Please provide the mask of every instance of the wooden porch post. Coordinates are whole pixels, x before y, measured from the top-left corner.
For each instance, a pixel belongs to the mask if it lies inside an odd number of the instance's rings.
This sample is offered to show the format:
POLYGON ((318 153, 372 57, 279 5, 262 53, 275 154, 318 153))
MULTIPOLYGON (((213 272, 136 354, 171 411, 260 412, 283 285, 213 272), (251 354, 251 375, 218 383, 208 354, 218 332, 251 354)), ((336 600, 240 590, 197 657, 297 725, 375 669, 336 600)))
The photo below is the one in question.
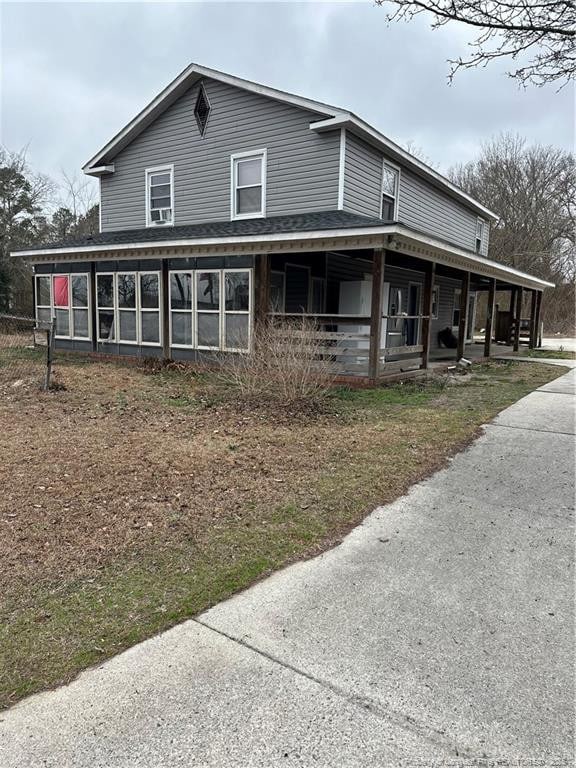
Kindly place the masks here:
POLYGON ((529 339, 529 348, 534 349, 536 345, 537 341, 536 315, 537 297, 537 291, 532 289, 531 294, 531 299, 529 339))
POLYGON ((537 299, 535 321, 535 344, 537 348, 541 347, 542 343, 541 334, 541 306, 543 295, 543 291, 537 291, 537 299))
POLYGON ((92 341, 92 351, 96 352, 98 345, 97 339, 98 335, 97 300, 96 269, 95 261, 91 261, 90 266, 89 284, 91 315, 90 322, 92 341))
POLYGON ((270 274, 270 259, 269 254, 257 254, 255 257, 255 268, 254 272, 255 280, 255 323, 260 324, 266 322, 269 310, 270 274))
POLYGON ((516 299, 514 313, 514 326, 513 347, 513 351, 517 352, 519 350, 520 336, 520 323, 522 307, 523 293, 522 287, 518 287, 516 290, 516 299))
POLYGON ((426 266, 424 287, 423 308, 424 317, 422 321, 422 345, 423 347, 421 369, 427 369, 429 365, 429 356, 431 335, 432 319, 432 312, 434 285, 436 264, 433 262, 428 262, 426 266))
POLYGON ((169 278, 168 261, 165 257, 161 262, 161 290, 162 304, 161 315, 162 337, 162 352, 164 360, 170 359, 169 317, 170 310, 169 307, 169 278))
POLYGON ((370 337, 369 340, 369 355, 368 376, 371 381, 376 382, 379 373, 380 351, 382 316, 382 292, 384 272, 385 253, 383 249, 374 249, 373 254, 372 286, 371 307, 370 337))
POLYGON ((470 287, 470 281, 471 277, 470 272, 465 272, 462 281, 460 300, 460 313, 458 335, 457 358, 455 359, 459 360, 464 356, 466 335, 468 316, 468 310, 470 287))
POLYGON ((487 313, 485 331, 484 353, 484 357, 490 357, 492 336, 493 336, 493 331, 495 312, 496 284, 496 279, 492 279, 490 282, 487 306, 487 313))

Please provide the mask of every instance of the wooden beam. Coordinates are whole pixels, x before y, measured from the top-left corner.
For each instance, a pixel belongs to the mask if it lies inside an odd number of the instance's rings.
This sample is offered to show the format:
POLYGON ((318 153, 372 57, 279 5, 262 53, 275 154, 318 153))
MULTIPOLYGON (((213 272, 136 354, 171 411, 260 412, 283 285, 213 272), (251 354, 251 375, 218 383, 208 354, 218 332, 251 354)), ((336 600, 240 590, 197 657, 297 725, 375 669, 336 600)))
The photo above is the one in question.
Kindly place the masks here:
POLYGON ((458 342, 456 359, 459 360, 464 356, 466 335, 468 316, 468 309, 470 289, 470 273, 466 271, 463 275, 461 288, 460 303, 460 313, 458 335, 458 342))
POLYGON ((171 358, 169 328, 169 315, 170 311, 169 302, 169 276, 168 261, 165 257, 161 262, 161 293, 162 301, 161 316, 163 357, 166 361, 171 358))
POLYGON ((92 351, 96 353, 98 346, 98 341, 97 343, 98 333, 97 302, 96 266, 94 261, 90 262, 89 289, 89 303, 91 308, 90 317, 92 344, 92 351))
POLYGON ((495 303, 496 295, 496 281, 494 278, 490 283, 487 304, 487 312, 485 330, 484 353, 484 357, 490 357, 494 323, 496 307, 495 303))
POLYGON ((541 329, 541 307, 543 295, 543 291, 537 291, 537 299, 535 321, 535 343, 538 348, 542 346, 541 329))
POLYGON ((385 253, 383 249, 374 249, 373 254, 372 286, 371 309, 368 374, 370 379, 375 382, 379 374, 380 352, 382 317, 382 295, 384 272, 385 253))
POLYGON ((269 310, 270 280, 270 258, 268 253, 255 254, 255 268, 254 272, 255 278, 255 323, 258 324, 265 322, 267 318, 269 310))
POLYGON ((513 351, 517 352, 519 350, 520 336, 520 324, 522 308, 523 295, 523 291, 522 287, 517 287, 516 292, 516 297, 514 313, 513 345, 513 351))
POLYGON ((421 369, 427 369, 429 366, 429 356, 431 336, 432 318, 432 311, 434 287, 436 265, 433 261, 426 264, 425 271, 424 291, 423 300, 423 310, 424 317, 422 321, 422 331, 421 340, 423 349, 421 369))
POLYGON ((530 324, 529 331, 529 348, 534 349, 536 345, 537 341, 536 313, 537 299, 537 291, 532 289, 531 294, 530 324))

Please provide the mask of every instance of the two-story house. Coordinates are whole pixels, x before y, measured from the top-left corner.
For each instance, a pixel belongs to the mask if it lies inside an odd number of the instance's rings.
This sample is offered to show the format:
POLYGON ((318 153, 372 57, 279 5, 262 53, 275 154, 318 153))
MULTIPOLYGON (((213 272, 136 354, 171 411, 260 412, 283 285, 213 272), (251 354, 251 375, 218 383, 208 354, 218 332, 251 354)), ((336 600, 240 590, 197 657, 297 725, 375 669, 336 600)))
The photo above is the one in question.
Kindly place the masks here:
POLYGON ((458 342, 451 355, 461 357, 474 329, 475 297, 482 291, 489 292, 485 354, 489 356, 495 291, 510 290, 510 315, 519 319, 523 290, 532 291, 531 342, 535 339, 541 293, 548 283, 487 259, 490 224, 496 215, 431 168, 348 111, 191 64, 82 168, 100 181, 100 234, 79 241, 48 245, 15 254, 33 263, 37 320, 55 319, 57 346, 71 350, 195 360, 220 352, 237 352, 249 349, 257 323, 272 315, 283 317, 310 315, 329 358, 340 373, 368 376, 372 381, 389 372, 427 366, 439 347, 442 330, 458 342))

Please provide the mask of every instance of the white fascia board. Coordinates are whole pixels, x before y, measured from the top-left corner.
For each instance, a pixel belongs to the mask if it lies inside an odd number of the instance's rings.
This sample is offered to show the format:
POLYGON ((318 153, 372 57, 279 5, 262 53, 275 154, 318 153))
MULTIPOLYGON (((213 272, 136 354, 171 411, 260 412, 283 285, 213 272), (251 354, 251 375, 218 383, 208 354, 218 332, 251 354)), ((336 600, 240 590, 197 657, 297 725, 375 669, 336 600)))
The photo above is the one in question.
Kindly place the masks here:
POLYGON ((499 216, 459 188, 438 172, 411 154, 363 121, 351 113, 347 113, 310 124, 310 129, 316 132, 323 132, 343 127, 358 135, 386 151, 390 152, 409 167, 442 187, 450 194, 456 197, 488 219, 495 222, 499 220, 499 216))
POLYGON ((175 99, 189 88, 198 80, 205 77, 267 97, 330 117, 341 114, 342 110, 323 103, 237 77, 206 67, 192 63, 185 69, 95 155, 81 168, 85 174, 91 174, 95 165, 120 146, 125 146, 150 122, 166 108, 175 99))
MULTIPOLYGON (((423 246, 427 246, 436 251, 461 258, 469 265, 470 271, 474 272, 474 267, 492 272, 499 273, 504 280, 517 280, 540 290, 549 287, 554 288, 555 284, 541 279, 513 268, 451 245, 420 233, 416 233, 408 228, 401 225, 395 225, 396 234, 423 246)), ((426 260, 435 260, 429 258, 426 260)))
POLYGON ((93 167, 86 171, 84 171, 86 175, 90 175, 96 177, 100 177, 104 175, 111 174, 115 173, 115 167, 113 163, 110 164, 93 167))
POLYGON ((498 275, 503 279, 541 290, 555 285, 494 261, 411 230, 405 226, 392 224, 370 227, 320 230, 304 232, 201 238, 106 245, 101 245, 31 250, 11 253, 11 257, 29 258, 76 254, 120 253, 133 250, 196 247, 222 245, 235 245, 320 240, 324 239, 372 237, 390 235, 390 242, 385 247, 394 249, 394 235, 402 237, 418 245, 430 248, 430 254, 418 254, 417 258, 442 263, 442 254, 459 257, 471 270, 498 275))

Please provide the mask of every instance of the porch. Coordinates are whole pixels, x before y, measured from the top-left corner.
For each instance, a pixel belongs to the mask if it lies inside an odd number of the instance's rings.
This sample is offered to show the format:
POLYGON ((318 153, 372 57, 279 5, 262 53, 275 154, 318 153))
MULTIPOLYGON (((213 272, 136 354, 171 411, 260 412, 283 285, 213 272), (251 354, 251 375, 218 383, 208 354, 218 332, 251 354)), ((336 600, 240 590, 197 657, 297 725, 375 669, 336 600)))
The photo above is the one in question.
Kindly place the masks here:
POLYGON ((472 353, 476 327, 484 328, 483 357, 489 357, 494 340, 518 348, 523 334, 530 346, 537 346, 542 291, 549 283, 399 224, 391 224, 341 212, 333 212, 219 224, 173 227, 169 237, 155 229, 123 233, 102 233, 86 242, 21 253, 35 264, 35 301, 37 318, 56 317, 56 346, 74 351, 219 363, 228 355, 249 351, 260 325, 271 320, 281 326, 286 336, 300 332, 293 322, 304 320, 313 342, 315 362, 338 376, 376 382, 386 376, 428 368, 431 361, 455 361, 472 353))
POLYGON ((334 251, 301 255, 265 255, 256 262, 255 279, 255 322, 277 322, 286 336, 306 334, 313 343, 319 367, 341 377, 359 377, 374 382, 391 375, 425 369, 433 364, 455 362, 462 358, 477 359, 489 357, 496 341, 498 354, 519 350, 524 328, 528 331, 525 340, 530 347, 537 346, 541 292, 480 274, 398 252, 381 249, 366 251, 334 251), (494 303, 497 295, 509 299, 505 312, 494 303), (480 341, 473 331, 480 323, 485 333, 480 341), (305 320, 305 331, 290 325, 305 320), (506 319, 506 333, 502 333, 503 315, 506 319), (480 296, 485 296, 484 307, 480 309, 480 296))

